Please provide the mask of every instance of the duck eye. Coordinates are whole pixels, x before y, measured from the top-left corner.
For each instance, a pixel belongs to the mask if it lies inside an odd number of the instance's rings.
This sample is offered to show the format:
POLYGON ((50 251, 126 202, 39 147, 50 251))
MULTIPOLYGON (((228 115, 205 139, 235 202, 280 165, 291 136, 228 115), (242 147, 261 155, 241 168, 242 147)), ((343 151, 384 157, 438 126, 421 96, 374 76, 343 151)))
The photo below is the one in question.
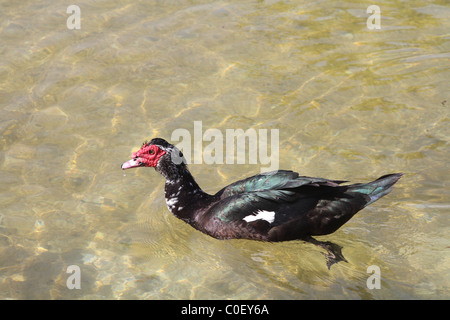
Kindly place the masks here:
POLYGON ((150 149, 149 152, 149 154, 153 154, 156 152, 152 149, 150 149))

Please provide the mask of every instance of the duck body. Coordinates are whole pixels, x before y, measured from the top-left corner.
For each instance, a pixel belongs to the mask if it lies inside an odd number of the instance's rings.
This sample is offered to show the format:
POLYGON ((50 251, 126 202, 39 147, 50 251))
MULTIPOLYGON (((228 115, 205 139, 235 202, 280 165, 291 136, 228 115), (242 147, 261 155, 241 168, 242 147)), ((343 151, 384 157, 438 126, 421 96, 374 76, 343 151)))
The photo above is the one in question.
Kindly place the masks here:
POLYGON ((230 184, 213 195, 205 193, 199 186, 188 170, 181 152, 177 148, 160 138, 155 138, 142 146, 140 150, 134 153, 131 160, 124 163, 122 169, 148 166, 153 167, 166 178, 165 189, 165 196, 168 209, 177 217, 188 223, 196 229, 218 239, 248 239, 264 241, 283 241, 299 239, 305 240, 311 237, 329 234, 337 230, 361 209, 389 193, 402 174, 398 173, 385 175, 372 182, 361 184, 342 185, 344 181, 302 176, 292 171, 280 170, 256 175, 230 184))

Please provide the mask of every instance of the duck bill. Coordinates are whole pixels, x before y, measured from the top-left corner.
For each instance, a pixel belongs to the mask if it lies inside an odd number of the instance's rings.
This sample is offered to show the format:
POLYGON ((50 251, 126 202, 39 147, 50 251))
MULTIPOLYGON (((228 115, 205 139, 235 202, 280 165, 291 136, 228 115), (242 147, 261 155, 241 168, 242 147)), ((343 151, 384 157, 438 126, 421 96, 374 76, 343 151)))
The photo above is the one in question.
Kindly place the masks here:
POLYGON ((132 159, 122 164, 121 169, 122 167, 122 170, 138 167, 142 166, 143 164, 137 159, 132 159))

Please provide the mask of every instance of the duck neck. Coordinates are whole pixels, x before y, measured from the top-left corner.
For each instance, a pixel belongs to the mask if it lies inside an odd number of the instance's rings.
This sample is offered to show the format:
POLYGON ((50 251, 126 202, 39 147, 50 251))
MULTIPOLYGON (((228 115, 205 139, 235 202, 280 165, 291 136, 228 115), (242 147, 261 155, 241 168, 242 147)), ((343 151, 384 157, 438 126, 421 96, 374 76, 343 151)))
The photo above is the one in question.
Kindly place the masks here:
POLYGON ((187 168, 186 166, 176 177, 166 177, 165 190, 165 198, 168 209, 177 217, 189 223, 193 224, 193 215, 198 212, 207 205, 209 201, 211 201, 212 196, 204 192, 199 186, 187 168))

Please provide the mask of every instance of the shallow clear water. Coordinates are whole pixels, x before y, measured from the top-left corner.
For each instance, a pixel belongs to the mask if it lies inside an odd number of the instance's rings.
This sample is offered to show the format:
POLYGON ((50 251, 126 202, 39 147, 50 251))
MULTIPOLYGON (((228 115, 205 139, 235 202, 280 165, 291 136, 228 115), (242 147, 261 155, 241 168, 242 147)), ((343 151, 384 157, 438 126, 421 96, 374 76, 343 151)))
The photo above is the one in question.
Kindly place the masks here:
MULTIPOLYGON (((450 8, 447 1, 376 1, 381 10, 381 30, 367 29, 366 2, 338 1, 76 1, 81 10, 81 29, 67 29, 67 4, 56 4, 52 1, 1 1, 0 9, 0 299, 321 299, 450 299, 449 174, 449 126, 450 8), (272 244, 242 240, 219 241, 202 234, 171 215, 165 206, 162 177, 151 168, 123 171, 118 168, 144 140, 158 136, 169 140, 175 129, 184 128, 193 134, 194 121, 202 121, 203 131, 214 127, 224 134, 227 129, 277 129, 279 133, 279 166, 305 175, 365 182, 394 171, 406 173, 391 194, 363 210, 334 234, 319 239, 341 244, 347 263, 340 263, 327 269, 322 249, 300 241, 272 244), (66 283, 70 264, 80 266, 81 289, 68 290, 66 283), (370 265, 380 267, 382 288, 369 290, 366 284, 370 265)), ((262 164, 194 164, 189 167, 205 191, 213 193, 231 182, 260 172, 262 164)))

